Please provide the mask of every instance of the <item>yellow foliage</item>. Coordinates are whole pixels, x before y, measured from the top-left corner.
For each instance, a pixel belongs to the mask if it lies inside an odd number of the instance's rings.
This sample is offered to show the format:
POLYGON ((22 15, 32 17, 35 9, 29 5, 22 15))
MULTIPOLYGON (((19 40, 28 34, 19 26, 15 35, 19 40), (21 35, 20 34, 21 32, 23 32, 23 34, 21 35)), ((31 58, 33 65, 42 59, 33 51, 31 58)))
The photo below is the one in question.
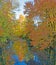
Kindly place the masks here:
POLYGON ((24 58, 28 50, 27 46, 26 41, 20 40, 22 41, 19 40, 17 41, 15 41, 12 48, 13 48, 13 51, 14 49, 16 53, 19 57, 19 58, 21 62, 24 58))
POLYGON ((20 35, 25 34, 26 22, 23 16, 23 19, 21 19, 17 20, 15 24, 14 24, 12 28, 13 32, 14 35, 17 36, 22 36, 20 35))
POLYGON ((19 20, 20 24, 21 23, 25 20, 25 16, 24 15, 20 15, 19 20))

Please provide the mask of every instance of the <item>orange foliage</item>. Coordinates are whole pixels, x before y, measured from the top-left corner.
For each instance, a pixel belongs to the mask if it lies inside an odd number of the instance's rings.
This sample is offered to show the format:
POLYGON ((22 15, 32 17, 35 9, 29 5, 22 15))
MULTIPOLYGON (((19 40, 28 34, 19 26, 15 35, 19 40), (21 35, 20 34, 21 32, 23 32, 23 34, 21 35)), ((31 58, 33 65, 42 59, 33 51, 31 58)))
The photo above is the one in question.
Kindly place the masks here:
POLYGON ((29 33, 29 38, 32 40, 31 43, 33 46, 38 46, 40 50, 41 48, 42 50, 46 48, 50 45, 50 43, 53 38, 53 36, 56 32, 56 0, 34 0, 34 6, 33 4, 28 2, 27 4, 26 2, 25 9, 25 13, 26 15, 28 11, 28 16, 30 19, 30 21, 32 17, 33 18, 37 16, 41 17, 39 18, 43 21, 35 30, 35 28, 31 23, 26 25, 29 25, 27 27, 27 31, 31 31, 29 33), (29 4, 29 5, 28 6, 28 4, 29 4), (31 6, 30 7, 30 5, 31 5, 31 6))
POLYGON ((34 5, 31 3, 27 2, 25 6, 25 14, 29 13, 28 14, 28 17, 31 18, 35 17, 36 16, 40 16, 41 19, 44 19, 45 16, 45 18, 54 17, 52 16, 56 17, 55 12, 56 14, 56 1, 54 0, 34 0, 34 5), (28 4, 29 4, 29 5, 28 6, 28 4))
POLYGON ((32 41, 31 40, 31 45, 35 46, 33 47, 38 47, 38 48, 43 50, 44 49, 48 47, 52 39, 53 38, 48 36, 52 36, 52 34, 50 28, 48 26, 48 22, 43 22, 37 27, 33 27, 35 26, 31 23, 33 22, 30 22, 26 24, 29 26, 26 27, 26 31, 30 32, 29 33, 28 37, 29 35, 29 37, 32 41))
POLYGON ((2 30, 4 29, 0 28, 0 36, 2 36, 4 31, 2 30))

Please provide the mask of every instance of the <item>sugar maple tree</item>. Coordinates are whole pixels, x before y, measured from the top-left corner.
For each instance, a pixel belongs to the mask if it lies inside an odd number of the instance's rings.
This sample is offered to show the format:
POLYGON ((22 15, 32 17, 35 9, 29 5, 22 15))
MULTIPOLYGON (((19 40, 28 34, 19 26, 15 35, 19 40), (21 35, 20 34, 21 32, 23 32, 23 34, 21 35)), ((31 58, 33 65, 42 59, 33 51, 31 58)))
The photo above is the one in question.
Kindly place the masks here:
POLYGON ((48 25, 45 25, 49 23, 45 22, 41 22, 41 23, 42 24, 37 27, 35 27, 33 21, 31 22, 31 21, 26 24, 26 28, 25 32, 26 32, 28 37, 31 41, 30 42, 32 46, 37 48, 37 50, 39 46, 39 49, 44 50, 42 49, 47 48, 52 39, 53 38, 48 37, 49 35, 53 35, 49 33, 51 33, 50 27, 49 29, 48 25), (44 31, 43 32, 43 30, 44 30, 44 31), (44 35, 43 36, 43 34, 44 34, 44 35))
MULTIPOLYGON (((27 2, 25 6, 25 10, 24 13, 29 15, 25 16, 31 20, 33 20, 34 17, 39 16, 42 21, 40 25, 39 25, 36 27, 32 25, 34 24, 30 23, 31 24, 28 23, 29 26, 27 26, 27 31, 29 31, 29 38, 31 39, 31 43, 33 46, 34 47, 40 50, 43 50, 48 48, 49 49, 49 53, 48 51, 49 55, 50 53, 49 58, 50 56, 49 60, 52 61, 50 59, 52 54, 54 54, 52 57, 53 58, 55 58, 55 50, 56 46, 55 47, 56 43, 56 40, 55 42, 56 38, 56 0, 34 0, 34 4, 30 3, 32 2, 27 2), (35 28, 36 28, 36 29, 35 30, 35 28), (52 50, 52 51, 51 52, 51 50, 52 50), (52 53, 52 52, 53 52, 54 53, 52 53)), ((52 63, 55 65, 55 61, 52 63)))
MULTIPOLYGON (((56 1, 54 0, 34 0, 34 4, 30 3, 32 2, 27 2, 25 6, 25 14, 29 13, 28 14, 28 16, 26 17, 32 18, 30 20, 37 16, 39 16, 42 21, 43 21, 40 26, 38 26, 37 32, 33 32, 35 31, 33 27, 33 30, 30 26, 29 30, 31 28, 32 29, 30 33, 31 34, 30 37, 32 38, 34 38, 35 42, 34 40, 34 45, 36 40, 36 45, 37 43, 38 45, 37 40, 39 41, 39 38, 40 40, 42 36, 44 39, 47 38, 46 41, 48 39, 48 35, 52 35, 51 34, 53 35, 50 37, 54 38, 52 36, 55 34, 56 30, 56 14, 55 16, 56 11, 56 7, 55 4, 56 6, 56 1), (43 30, 44 30, 44 31, 43 32, 43 30), (50 33, 50 31, 51 31, 51 32, 50 33), (32 36, 33 37, 31 37, 31 36, 32 36)), ((42 45, 45 46, 47 45, 42 45)), ((30 24, 31 26, 31 23, 30 24)), ((28 25, 28 27, 29 27, 29 26, 28 25)), ((32 43, 33 45, 33 42, 32 43)), ((43 48, 44 48, 44 47, 43 46, 43 48)))

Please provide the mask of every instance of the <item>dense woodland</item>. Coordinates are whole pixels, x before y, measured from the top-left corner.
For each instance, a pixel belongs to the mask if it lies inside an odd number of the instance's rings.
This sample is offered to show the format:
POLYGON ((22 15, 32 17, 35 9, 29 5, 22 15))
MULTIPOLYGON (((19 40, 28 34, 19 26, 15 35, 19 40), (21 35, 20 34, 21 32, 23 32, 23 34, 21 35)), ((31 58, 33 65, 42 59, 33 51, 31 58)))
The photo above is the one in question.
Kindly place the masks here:
POLYGON ((15 18, 15 14, 11 11, 15 8, 19 6, 12 6, 12 4, 10 0, 6 1, 7 0, 0 0, 0 65, 12 65, 14 64, 14 60, 10 57, 14 54, 16 54, 20 60, 20 61, 25 60, 27 62, 31 59, 35 58, 34 57, 34 54, 38 55, 39 58, 41 62, 41 65, 56 65, 56 0, 34 0, 34 3, 30 2, 26 2, 24 8, 25 9, 24 14, 28 14, 25 16, 21 14, 19 17, 19 19, 13 19, 15 18), (35 22, 36 20, 38 25, 37 26, 33 23, 35 22), (38 16, 41 21, 38 22, 37 18, 38 16), (34 22, 34 18, 36 18, 36 19, 34 22))

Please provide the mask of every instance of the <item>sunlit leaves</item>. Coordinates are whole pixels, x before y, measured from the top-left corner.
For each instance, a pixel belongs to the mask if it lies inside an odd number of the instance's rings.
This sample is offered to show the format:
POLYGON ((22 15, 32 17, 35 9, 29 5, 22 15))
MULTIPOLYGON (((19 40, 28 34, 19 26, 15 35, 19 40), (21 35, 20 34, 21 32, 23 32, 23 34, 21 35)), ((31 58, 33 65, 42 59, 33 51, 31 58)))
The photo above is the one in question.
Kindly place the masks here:
POLYGON ((32 18, 38 15, 41 16, 39 17, 44 19, 45 17, 45 19, 51 17, 55 16, 53 17, 55 17, 56 8, 55 3, 56 5, 56 1, 54 0, 34 0, 34 6, 32 3, 28 2, 26 3, 25 8, 25 14, 29 13, 28 14, 29 19, 31 17, 32 18), (51 3, 52 3, 52 4, 51 5, 51 3), (29 4, 29 5, 28 6, 28 4, 29 4), (31 7, 31 5, 32 5, 32 6, 31 7), (29 10, 28 11, 28 9, 29 9, 29 10))
MULTIPOLYGON (((32 41, 31 43, 35 46, 37 45, 38 46, 39 43, 41 46, 48 46, 48 43, 50 43, 53 38, 52 36, 55 34, 56 31, 56 15, 55 14, 56 14, 56 6, 55 5, 56 4, 56 1, 55 0, 34 0, 34 4, 31 4, 30 2, 27 2, 25 6, 25 12, 27 14, 28 11, 28 17, 33 19, 34 17, 39 16, 40 18, 43 22, 37 27, 35 31, 34 26, 31 26, 31 22, 29 26, 29 29, 28 29, 30 31, 30 35, 29 36, 30 36, 30 38, 32 41), (45 42, 47 45, 45 45, 45 42), (43 42, 44 44, 42 45, 43 42), (30 5, 32 5, 31 7, 30 5), (32 27, 33 27, 33 30, 32 27), (28 10, 28 9, 30 9, 28 10), (45 30, 43 31, 43 30, 45 30), (35 44, 37 44, 35 45, 35 44), (30 26, 31 26, 31 27, 30 26), (31 30, 30 30, 31 29, 31 30), (44 41, 45 40, 45 41, 44 41)), ((44 48, 44 47, 41 47, 44 48)), ((30 19, 31 20, 31 19, 30 19)))
POLYGON ((23 31, 25 31, 26 23, 26 21, 23 15, 22 17, 20 16, 19 20, 16 21, 14 25, 13 23, 12 31, 13 29, 13 34, 16 36, 20 36, 26 33, 23 31))

